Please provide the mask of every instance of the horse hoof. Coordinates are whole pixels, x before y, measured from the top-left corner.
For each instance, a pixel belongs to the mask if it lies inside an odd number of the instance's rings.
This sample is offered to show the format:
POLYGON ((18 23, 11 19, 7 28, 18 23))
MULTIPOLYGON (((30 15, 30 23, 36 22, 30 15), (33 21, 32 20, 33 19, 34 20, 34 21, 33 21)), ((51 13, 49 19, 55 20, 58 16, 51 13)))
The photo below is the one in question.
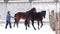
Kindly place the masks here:
POLYGON ((52 30, 55 31, 55 29, 52 30))
POLYGON ((27 30, 27 29, 26 28, 26 30, 27 30))
POLYGON ((40 29, 39 26, 38 29, 40 29))
POLYGON ((28 27, 30 28, 29 24, 28 27))
POLYGON ((40 29, 41 28, 37 29, 40 30, 40 29))
POLYGON ((35 28, 34 30, 36 30, 35 28))
POLYGON ((36 29, 37 28, 33 29, 36 30, 36 29))
POLYGON ((41 29, 39 28, 38 28, 39 30, 41 29))
POLYGON ((42 27, 43 26, 39 27, 42 28, 42 27))
POLYGON ((27 28, 26 29, 27 31, 27 28))
POLYGON ((18 29, 18 26, 17 27, 18 29))
POLYGON ((6 26, 5 29, 7 29, 6 26))

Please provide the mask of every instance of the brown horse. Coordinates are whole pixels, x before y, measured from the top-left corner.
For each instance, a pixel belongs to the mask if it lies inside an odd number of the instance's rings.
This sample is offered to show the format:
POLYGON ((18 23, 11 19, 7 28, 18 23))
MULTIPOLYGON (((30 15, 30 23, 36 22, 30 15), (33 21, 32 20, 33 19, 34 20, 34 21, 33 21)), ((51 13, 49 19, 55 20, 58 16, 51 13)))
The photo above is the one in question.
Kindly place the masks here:
MULTIPOLYGON (((24 13, 25 12, 19 12, 15 14, 15 19, 14 26, 15 28, 15 22, 17 26, 18 28, 18 24, 20 20, 21 19, 26 19, 26 14, 27 16, 28 12, 31 12, 36 13, 36 8, 32 8, 32 9, 24 13)), ((29 26, 29 25, 28 24, 28 26, 29 26)))

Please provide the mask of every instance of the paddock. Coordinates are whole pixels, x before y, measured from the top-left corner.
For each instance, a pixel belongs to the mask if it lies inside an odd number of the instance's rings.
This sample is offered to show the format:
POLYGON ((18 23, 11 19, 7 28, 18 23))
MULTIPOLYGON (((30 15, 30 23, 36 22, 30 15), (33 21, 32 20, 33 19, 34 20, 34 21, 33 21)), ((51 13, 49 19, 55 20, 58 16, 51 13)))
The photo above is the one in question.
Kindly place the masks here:
MULTIPOLYGON (((0 0, 0 22, 1 24, 5 24, 6 23, 6 14, 7 14, 7 11, 10 11, 12 16, 14 16, 17 12, 26 12, 26 11, 29 11, 31 8, 35 7, 36 8, 37 12, 43 11, 42 10, 46 10, 46 18, 45 19, 43 19, 43 21, 44 23, 48 23, 48 24, 52 30, 53 32, 53 29, 55 29, 55 31, 56 33, 55 34, 60 34, 60 18, 59 18, 60 16, 59 15, 60 14, 60 0, 57 1, 57 3, 54 0, 33 0, 31 3, 29 3, 29 0, 21 0, 21 1, 20 0, 16 0, 14 1, 14 0, 9 0, 8 3, 4 3, 4 1, 3 0, 0 0), (54 10, 54 14, 53 17, 49 16, 53 14, 51 13, 53 9, 54 10), (54 19, 53 17, 55 17, 54 19), (53 20, 51 21, 51 19, 53 20), (55 22, 53 23, 53 21, 55 22), (57 19, 56 19, 57 16, 57 19), (56 14, 58 14, 56 15, 56 14), (57 21, 57 20, 59 20, 57 21), (56 22, 58 22, 56 23, 56 22), (58 27, 57 27, 58 26, 58 27)), ((14 19, 13 18, 11 19, 12 24, 14 23, 14 19)), ((24 19, 21 19, 21 21, 19 22, 24 23, 24 19)), ((4 25, 1 25, 1 26, 4 26, 4 25)), ((36 21, 35 21, 36 22, 36 21)))

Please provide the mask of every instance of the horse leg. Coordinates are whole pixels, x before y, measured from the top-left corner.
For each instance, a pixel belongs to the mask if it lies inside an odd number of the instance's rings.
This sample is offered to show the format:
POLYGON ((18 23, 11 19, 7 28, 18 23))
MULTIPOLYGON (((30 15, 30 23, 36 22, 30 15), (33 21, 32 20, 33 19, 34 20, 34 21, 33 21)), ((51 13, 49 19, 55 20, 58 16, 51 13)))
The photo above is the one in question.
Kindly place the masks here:
POLYGON ((28 27, 30 27, 29 23, 28 22, 28 27))
POLYGON ((16 20, 14 23, 14 28, 16 23, 17 27, 18 27, 18 22, 16 20))
POLYGON ((14 26, 15 28, 16 18, 16 13, 15 15, 14 18, 15 16, 14 20, 15 20, 13 28, 14 26))
POLYGON ((18 28, 19 19, 16 23, 17 27, 18 28))
POLYGON ((30 27, 30 24, 28 19, 28 27, 30 27))
POLYGON ((17 20, 16 19, 15 17, 14 21, 15 19, 14 26, 15 28, 15 24, 17 20))
POLYGON ((39 28, 39 20, 38 22, 38 30, 39 28))
POLYGON ((41 22, 41 29, 43 25, 42 19, 41 22))
POLYGON ((15 27, 15 23, 14 21, 14 26, 12 27, 15 27))
POLYGON ((34 26, 34 20, 32 20, 32 25, 34 29, 35 31, 36 29, 34 26))
POLYGON ((27 31, 27 20, 25 20, 25 25, 27 31))
POLYGON ((17 17, 16 24, 18 29, 18 26, 20 18, 17 17))
POLYGON ((19 20, 15 19, 14 26, 14 28, 16 23, 17 27, 18 29, 18 21, 19 20))
POLYGON ((16 24, 18 29, 18 22, 16 24))

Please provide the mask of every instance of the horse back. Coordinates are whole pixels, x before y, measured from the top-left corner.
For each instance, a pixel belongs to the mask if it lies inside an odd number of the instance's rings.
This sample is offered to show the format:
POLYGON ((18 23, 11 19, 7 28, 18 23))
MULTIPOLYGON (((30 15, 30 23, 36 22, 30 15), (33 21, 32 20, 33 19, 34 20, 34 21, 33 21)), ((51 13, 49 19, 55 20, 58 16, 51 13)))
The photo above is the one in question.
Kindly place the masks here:
POLYGON ((18 12, 17 14, 16 12, 16 17, 24 19, 25 17, 26 19, 26 13, 24 12, 18 12))

